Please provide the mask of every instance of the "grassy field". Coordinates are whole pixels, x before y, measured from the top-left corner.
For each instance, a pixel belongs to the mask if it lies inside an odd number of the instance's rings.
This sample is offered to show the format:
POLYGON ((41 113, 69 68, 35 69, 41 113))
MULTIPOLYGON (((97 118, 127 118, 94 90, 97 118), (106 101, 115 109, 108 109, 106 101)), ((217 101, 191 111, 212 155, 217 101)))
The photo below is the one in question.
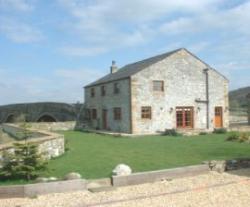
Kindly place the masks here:
POLYGON ((202 161, 216 159, 232 159, 246 157, 250 157, 250 145, 245 143, 230 142, 225 141, 228 134, 212 134, 199 136, 187 137, 152 136, 148 136, 136 138, 128 138, 114 137, 106 135, 100 135, 89 133, 67 131, 62 133, 64 134, 67 141, 67 148, 70 148, 64 155, 49 162, 49 170, 44 176, 51 176, 62 177, 69 172, 80 172, 84 178, 98 178, 110 176, 112 170, 117 164, 122 163, 128 164, 132 168, 134 172, 146 171, 164 169, 197 164, 201 164, 202 161))

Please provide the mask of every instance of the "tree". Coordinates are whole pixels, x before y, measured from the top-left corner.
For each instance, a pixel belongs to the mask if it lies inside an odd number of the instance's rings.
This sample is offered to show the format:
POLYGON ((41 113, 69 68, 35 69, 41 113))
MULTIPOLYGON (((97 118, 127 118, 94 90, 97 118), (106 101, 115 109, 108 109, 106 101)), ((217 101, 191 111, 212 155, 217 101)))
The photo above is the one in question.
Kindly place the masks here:
POLYGON ((5 151, 3 154, 3 159, 4 161, 2 169, 0 171, 0 177, 4 178, 5 179, 23 179, 30 180, 35 178, 39 176, 40 172, 47 169, 47 163, 43 158, 42 154, 38 154, 38 145, 28 142, 29 137, 30 138, 32 134, 30 130, 28 130, 28 126, 25 122, 21 124, 22 128, 22 132, 20 133, 23 140, 22 142, 16 143, 14 145, 13 151, 5 151))

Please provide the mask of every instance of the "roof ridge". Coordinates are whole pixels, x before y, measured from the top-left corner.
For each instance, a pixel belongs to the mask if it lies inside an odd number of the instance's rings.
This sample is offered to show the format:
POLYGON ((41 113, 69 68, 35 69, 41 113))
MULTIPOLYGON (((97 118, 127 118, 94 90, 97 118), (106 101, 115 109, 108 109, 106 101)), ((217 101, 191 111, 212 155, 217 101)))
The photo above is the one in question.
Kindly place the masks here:
POLYGON ((132 65, 134 64, 143 62, 147 60, 153 59, 159 57, 164 56, 168 54, 172 54, 179 51, 183 49, 186 49, 184 48, 179 48, 171 51, 156 55, 155 56, 146 58, 135 62, 124 65, 121 69, 125 67, 125 66, 132 65))
POLYGON ((111 74, 108 74, 97 80, 85 86, 86 87, 94 86, 108 82, 127 78, 152 65, 177 52, 186 48, 179 48, 175 50, 174 50, 161 54, 151 57, 135 62, 125 65, 116 72, 111 74))

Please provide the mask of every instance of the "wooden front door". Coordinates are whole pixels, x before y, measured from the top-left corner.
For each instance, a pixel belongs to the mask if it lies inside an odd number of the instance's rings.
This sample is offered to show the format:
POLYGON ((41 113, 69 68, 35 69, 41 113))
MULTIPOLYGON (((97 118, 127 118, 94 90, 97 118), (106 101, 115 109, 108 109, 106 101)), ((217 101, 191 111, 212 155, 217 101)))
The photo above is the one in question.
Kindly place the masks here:
POLYGON ((215 107, 215 128, 222 128, 223 126, 223 108, 221 107, 215 107))
POLYGON ((102 127, 103 129, 107 129, 107 110, 103 109, 102 114, 102 127))
POLYGON ((194 126, 193 107, 177 107, 176 110, 176 124, 177 128, 193 128, 194 126))

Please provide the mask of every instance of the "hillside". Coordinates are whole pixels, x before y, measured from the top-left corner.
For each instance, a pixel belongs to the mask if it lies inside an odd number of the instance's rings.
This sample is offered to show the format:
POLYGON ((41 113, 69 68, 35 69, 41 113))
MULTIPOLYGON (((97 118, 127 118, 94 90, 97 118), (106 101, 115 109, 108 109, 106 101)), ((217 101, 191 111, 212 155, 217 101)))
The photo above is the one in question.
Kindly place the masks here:
POLYGON ((247 106, 247 101, 248 101, 246 97, 249 93, 250 95, 250 87, 244 87, 246 88, 242 88, 235 90, 231 91, 229 94, 230 108, 246 108, 247 106))

